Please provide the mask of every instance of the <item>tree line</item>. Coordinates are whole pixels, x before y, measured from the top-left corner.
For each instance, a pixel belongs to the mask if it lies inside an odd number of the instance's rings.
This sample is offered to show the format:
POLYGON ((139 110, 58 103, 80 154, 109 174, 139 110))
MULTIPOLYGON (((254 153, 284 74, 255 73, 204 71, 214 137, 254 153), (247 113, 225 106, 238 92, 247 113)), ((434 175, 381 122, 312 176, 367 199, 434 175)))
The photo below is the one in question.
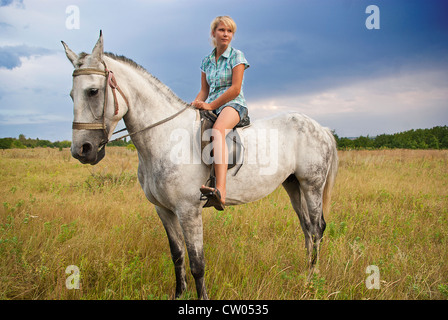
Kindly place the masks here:
POLYGON ((64 141, 60 141, 52 142, 48 140, 42 140, 38 138, 35 139, 27 138, 22 134, 20 134, 18 139, 9 137, 0 139, 0 149, 15 149, 13 148, 21 149, 41 147, 58 148, 62 149, 63 148, 67 148, 71 146, 71 142, 66 140, 64 141))
MULTIPOLYGON (((35 139, 27 138, 21 133, 18 138, 10 138, 12 137, 4 138, 0 138, 0 149, 21 149, 42 147, 57 148, 61 149, 64 148, 71 148, 71 141, 68 140, 52 142, 48 140, 42 140, 38 138, 35 139)), ((127 146, 133 143, 129 140, 130 141, 122 140, 118 140, 108 144, 108 146, 127 146)))
POLYGON ((430 129, 415 129, 393 134, 382 134, 375 137, 363 136, 355 138, 339 138, 337 134, 333 133, 337 142, 338 149, 342 150, 355 149, 379 149, 383 148, 388 149, 448 149, 448 126, 437 126, 430 129))
MULTIPOLYGON (((437 126, 430 129, 421 129, 411 130, 393 134, 383 134, 375 137, 363 136, 355 138, 340 137, 333 131, 339 150, 359 149, 379 149, 383 148, 390 149, 394 149, 398 148, 405 149, 448 149, 448 126, 437 126)), ((21 133, 18 138, 4 138, 0 139, 0 149, 25 148, 47 147, 54 148, 68 148, 72 145, 68 140, 52 142, 48 140, 33 139, 27 138, 21 133)), ((132 141, 124 139, 112 142, 107 146, 122 146, 126 147, 132 145, 132 141)))

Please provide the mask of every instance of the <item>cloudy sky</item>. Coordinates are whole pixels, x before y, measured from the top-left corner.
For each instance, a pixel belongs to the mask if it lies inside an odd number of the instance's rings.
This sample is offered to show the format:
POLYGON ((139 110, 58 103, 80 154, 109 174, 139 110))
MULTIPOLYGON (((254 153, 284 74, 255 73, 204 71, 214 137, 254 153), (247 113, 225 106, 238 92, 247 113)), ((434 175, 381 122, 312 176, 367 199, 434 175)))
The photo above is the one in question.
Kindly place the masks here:
POLYGON ((251 66, 246 72, 244 90, 252 120, 280 112, 294 110, 311 116, 323 125, 334 129, 339 136, 375 135, 448 124, 448 2, 444 0, 238 0, 219 1, 199 0, 129 0, 125 1, 75 0, 0 0, 0 137, 17 137, 21 133, 28 137, 52 140, 71 140, 72 104, 70 97, 72 66, 66 58, 60 41, 64 40, 74 52, 91 51, 102 28, 104 34, 105 50, 131 58, 165 83, 183 100, 191 102, 199 91, 201 59, 210 52, 209 27, 211 20, 218 15, 231 15, 239 26, 232 45, 244 52, 251 66), (379 20, 369 21, 372 11, 366 12, 368 5, 377 5, 379 20), (373 24, 380 29, 367 29, 366 21, 373 24), (80 20, 73 20, 78 13, 80 20))

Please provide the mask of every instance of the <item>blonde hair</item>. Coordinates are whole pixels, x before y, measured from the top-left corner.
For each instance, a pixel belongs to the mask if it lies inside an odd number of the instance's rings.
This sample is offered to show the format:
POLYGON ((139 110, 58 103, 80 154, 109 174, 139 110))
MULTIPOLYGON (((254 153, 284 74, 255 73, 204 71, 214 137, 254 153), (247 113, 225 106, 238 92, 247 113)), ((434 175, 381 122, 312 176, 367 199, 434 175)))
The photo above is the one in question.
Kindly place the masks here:
POLYGON ((213 38, 213 34, 220 22, 224 23, 224 25, 232 30, 233 34, 235 34, 237 27, 235 22, 231 17, 227 16, 217 16, 212 22, 210 26, 211 31, 210 34, 213 47, 216 47, 216 41, 214 37, 213 38))

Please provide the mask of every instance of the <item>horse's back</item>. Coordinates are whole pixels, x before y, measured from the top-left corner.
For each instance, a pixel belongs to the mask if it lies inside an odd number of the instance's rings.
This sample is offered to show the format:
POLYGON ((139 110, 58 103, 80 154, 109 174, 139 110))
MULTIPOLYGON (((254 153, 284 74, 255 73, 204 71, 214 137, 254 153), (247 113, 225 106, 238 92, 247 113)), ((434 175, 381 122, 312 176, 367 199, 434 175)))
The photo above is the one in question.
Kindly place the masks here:
POLYGON ((270 117, 260 119, 253 121, 251 127, 255 129, 278 130, 283 133, 290 133, 287 137, 289 139, 294 139, 305 140, 313 145, 324 143, 330 147, 335 146, 335 141, 330 129, 322 126, 318 122, 302 113, 294 112, 285 112, 274 115, 270 117))
MULTIPOLYGON (((330 164, 331 160, 337 152, 335 139, 330 129, 321 125, 313 119, 301 113, 295 112, 284 112, 268 118, 258 120, 253 122, 253 127, 257 129, 261 128, 278 131, 278 145, 279 159, 283 159, 288 166, 294 168, 294 173, 299 177, 307 177, 312 170, 309 168, 327 168, 330 164)), ((313 171, 312 176, 316 175, 313 171)))
POLYGON ((328 158, 327 154, 334 148, 330 137, 331 133, 328 129, 321 126, 314 120, 300 113, 290 112, 275 115, 271 117, 255 120, 252 124, 241 131, 243 140, 246 149, 244 163, 240 170, 234 177, 232 169, 229 172, 227 201, 231 204, 245 203, 254 201, 268 195, 287 179, 291 174, 295 174, 298 178, 307 178, 310 173, 310 166, 323 166, 328 158))

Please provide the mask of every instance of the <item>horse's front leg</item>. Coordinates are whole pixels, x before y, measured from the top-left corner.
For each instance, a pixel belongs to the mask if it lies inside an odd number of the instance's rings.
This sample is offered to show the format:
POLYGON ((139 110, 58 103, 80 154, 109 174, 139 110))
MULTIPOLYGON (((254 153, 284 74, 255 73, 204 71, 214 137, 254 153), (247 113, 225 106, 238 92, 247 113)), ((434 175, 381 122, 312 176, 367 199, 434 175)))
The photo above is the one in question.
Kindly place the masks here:
POLYGON ((167 234, 169 242, 171 254, 175 269, 176 283, 176 287, 175 298, 179 298, 186 289, 185 255, 184 245, 183 238, 183 233, 177 217, 173 212, 164 208, 156 206, 156 210, 163 224, 167 234))
POLYGON ((202 210, 197 208, 192 208, 188 210, 182 209, 179 210, 178 215, 183 232, 188 253, 190 262, 190 266, 192 274, 195 280, 198 299, 208 300, 208 297, 205 285, 204 277, 205 271, 205 261, 203 247, 203 231, 202 216, 201 214, 202 210))

